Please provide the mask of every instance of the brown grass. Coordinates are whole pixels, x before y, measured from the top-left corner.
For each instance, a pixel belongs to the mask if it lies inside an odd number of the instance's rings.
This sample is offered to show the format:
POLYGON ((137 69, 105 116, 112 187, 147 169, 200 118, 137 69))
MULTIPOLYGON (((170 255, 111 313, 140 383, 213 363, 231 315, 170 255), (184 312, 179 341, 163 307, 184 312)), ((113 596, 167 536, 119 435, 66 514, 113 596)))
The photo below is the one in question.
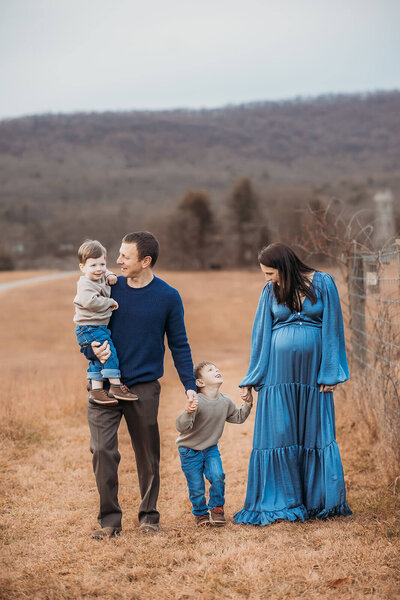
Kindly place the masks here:
MULTIPOLYGON (((125 425, 120 426, 120 500, 124 513, 124 534, 118 539, 99 542, 90 539, 90 532, 96 525, 98 502, 88 446, 89 437, 86 419, 85 366, 74 337, 72 299, 75 292, 75 277, 2 292, 1 330, 4 349, 1 408, 0 521, 1 551, 0 598, 53 600, 77 598, 182 600, 187 599, 252 598, 256 599, 317 598, 398 598, 400 591, 399 548, 398 493, 375 466, 374 451, 363 424, 358 421, 350 386, 337 393, 337 431, 346 475, 349 502, 355 514, 351 518, 301 524, 278 523, 263 529, 234 525, 232 515, 243 503, 255 410, 244 426, 227 425, 220 446, 227 479, 227 528, 202 532, 195 529, 175 444, 174 420, 186 400, 168 355, 163 383, 160 416, 162 447, 160 509, 163 527, 159 535, 143 537, 137 531, 138 490, 134 459, 125 425)), ((238 402, 237 385, 247 366, 251 325, 262 281, 259 273, 167 273, 164 277, 181 291, 185 305, 187 324, 195 361, 207 358, 217 363, 225 374, 224 390, 238 402)))

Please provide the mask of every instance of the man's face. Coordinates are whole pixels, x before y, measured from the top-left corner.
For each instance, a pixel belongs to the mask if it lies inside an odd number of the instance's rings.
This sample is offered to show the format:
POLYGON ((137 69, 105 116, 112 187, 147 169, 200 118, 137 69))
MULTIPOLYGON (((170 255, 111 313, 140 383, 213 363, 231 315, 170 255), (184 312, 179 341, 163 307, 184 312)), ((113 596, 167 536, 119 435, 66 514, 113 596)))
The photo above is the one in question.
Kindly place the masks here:
POLYGON ((121 268, 121 273, 124 277, 129 278, 135 277, 140 274, 143 270, 143 261, 138 260, 138 252, 136 243, 122 243, 119 252, 119 256, 116 262, 121 268))
POLYGON ((102 257, 96 258, 88 258, 84 264, 80 264, 80 268, 83 274, 87 276, 90 280, 94 281, 98 281, 105 275, 106 271, 106 260, 104 255, 100 256, 102 257))
POLYGON ((197 383, 198 387, 203 387, 218 384, 223 384, 223 378, 221 373, 217 366, 213 364, 209 364, 204 366, 201 370, 200 376, 196 383, 197 383))

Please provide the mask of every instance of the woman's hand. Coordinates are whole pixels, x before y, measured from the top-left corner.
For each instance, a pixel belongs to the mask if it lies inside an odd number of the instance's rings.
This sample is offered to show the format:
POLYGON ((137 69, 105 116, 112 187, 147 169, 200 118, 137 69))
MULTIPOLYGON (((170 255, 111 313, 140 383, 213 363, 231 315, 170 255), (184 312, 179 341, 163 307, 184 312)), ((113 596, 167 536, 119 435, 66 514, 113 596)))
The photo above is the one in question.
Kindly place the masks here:
POLYGON ((332 392, 336 389, 337 385, 328 385, 320 384, 320 388, 319 391, 322 392, 332 392))
POLYGON ((242 400, 245 401, 246 401, 247 398, 251 397, 251 394, 252 386, 245 386, 241 388, 240 389, 240 395, 242 400))

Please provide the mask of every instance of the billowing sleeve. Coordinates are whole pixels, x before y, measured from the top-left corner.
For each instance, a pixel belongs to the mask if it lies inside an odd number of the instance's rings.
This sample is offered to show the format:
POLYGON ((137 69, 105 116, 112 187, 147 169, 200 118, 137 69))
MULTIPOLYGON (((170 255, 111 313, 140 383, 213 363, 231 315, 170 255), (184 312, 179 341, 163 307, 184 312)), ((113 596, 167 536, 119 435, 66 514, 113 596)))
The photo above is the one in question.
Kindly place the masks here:
POLYGON ((349 377, 349 370, 346 355, 344 333, 343 321, 339 297, 337 289, 332 277, 328 274, 324 274, 321 283, 321 289, 323 306, 322 329, 322 355, 320 368, 317 380, 317 384, 332 385, 346 381, 349 377))
POLYGON ((251 340, 251 350, 249 367, 246 375, 239 385, 239 387, 248 386, 253 386, 257 392, 262 388, 268 365, 270 349, 272 329, 271 296, 270 284, 267 284, 264 288, 260 298, 254 321, 251 340))

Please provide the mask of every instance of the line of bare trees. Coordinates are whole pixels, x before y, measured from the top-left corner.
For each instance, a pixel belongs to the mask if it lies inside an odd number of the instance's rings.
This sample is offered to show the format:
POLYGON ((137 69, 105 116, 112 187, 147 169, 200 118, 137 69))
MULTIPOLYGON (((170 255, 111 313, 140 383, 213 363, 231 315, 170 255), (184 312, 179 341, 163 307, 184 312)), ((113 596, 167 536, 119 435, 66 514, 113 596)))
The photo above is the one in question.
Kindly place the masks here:
POLYGON ((248 266, 256 264, 256 255, 260 247, 270 241, 270 235, 260 199, 249 178, 241 178, 235 185, 227 197, 225 203, 218 211, 213 207, 210 196, 202 190, 189 190, 181 199, 174 210, 162 219, 154 222, 154 228, 162 244, 163 250, 163 263, 172 269, 213 269, 248 266))

